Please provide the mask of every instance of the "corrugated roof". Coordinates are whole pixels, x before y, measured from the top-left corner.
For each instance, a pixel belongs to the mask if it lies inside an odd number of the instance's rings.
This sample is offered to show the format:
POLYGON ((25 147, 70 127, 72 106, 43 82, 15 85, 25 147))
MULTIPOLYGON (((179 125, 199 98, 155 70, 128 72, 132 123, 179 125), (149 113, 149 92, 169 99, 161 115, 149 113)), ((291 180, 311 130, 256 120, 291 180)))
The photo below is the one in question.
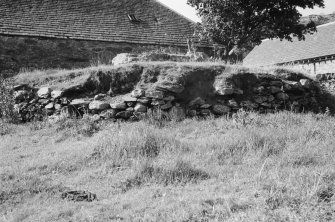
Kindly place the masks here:
POLYGON ((317 32, 313 34, 306 35, 305 41, 299 41, 296 37, 292 42, 285 40, 280 41, 279 39, 268 40, 264 40, 260 45, 255 47, 248 55, 244 60, 242 64, 249 66, 263 66, 286 63, 296 61, 317 58, 331 55, 335 55, 335 22, 326 24, 317 27, 317 32))
POLYGON ((186 38, 192 36, 194 23, 188 19, 155 0, 0 0, 0 34, 14 35, 37 36, 57 38, 65 38, 106 41, 150 44, 173 45, 186 45, 186 38), (127 14, 132 14, 142 22, 130 22, 127 14))

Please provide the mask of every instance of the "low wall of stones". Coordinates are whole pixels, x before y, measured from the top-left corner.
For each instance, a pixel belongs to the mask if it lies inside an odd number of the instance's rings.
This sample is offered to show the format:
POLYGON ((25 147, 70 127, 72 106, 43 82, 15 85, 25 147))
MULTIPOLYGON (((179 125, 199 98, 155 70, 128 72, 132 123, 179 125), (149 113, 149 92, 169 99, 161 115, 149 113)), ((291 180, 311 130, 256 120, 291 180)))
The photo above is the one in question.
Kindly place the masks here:
POLYGON ((31 37, 9 36, 0 35, 0 75, 5 76, 11 76, 18 73, 22 69, 40 69, 61 68, 68 69, 86 67, 101 63, 106 64, 110 64, 113 58, 120 53, 139 53, 153 50, 173 52, 176 53, 187 53, 187 47, 185 41, 185 47, 175 47, 151 45, 146 45, 122 43, 118 43, 95 41, 91 41, 67 39, 56 39, 37 37, 31 37))
MULTIPOLYGON (((280 79, 271 75, 256 75, 248 73, 243 73, 224 80, 218 75, 213 79, 211 87, 206 88, 206 95, 210 95, 211 100, 199 94, 195 97, 189 96, 185 97, 186 92, 200 91, 195 85, 187 85, 187 79, 185 84, 166 83, 162 85, 157 84, 154 88, 142 88, 137 86, 132 92, 126 95, 122 95, 118 101, 110 102, 113 96, 101 92, 97 93, 90 98, 76 98, 70 99, 64 96, 64 92, 45 87, 38 89, 32 88, 27 85, 19 85, 14 87, 14 94, 16 103, 15 108, 20 115, 22 121, 26 121, 41 120, 47 117, 53 119, 61 117, 80 117, 86 114, 90 115, 96 120, 109 119, 118 120, 116 119, 135 121, 153 113, 157 113, 163 118, 175 118, 182 119, 188 117, 200 117, 229 115, 241 109, 256 111, 262 113, 270 113, 282 110, 288 110, 296 112, 312 111, 319 112, 321 104, 319 102, 320 95, 319 89, 316 83, 306 78, 299 78, 295 80, 280 79), (245 84, 240 82, 245 80, 245 84)), ((197 82, 196 77, 192 77, 193 84, 197 82)))

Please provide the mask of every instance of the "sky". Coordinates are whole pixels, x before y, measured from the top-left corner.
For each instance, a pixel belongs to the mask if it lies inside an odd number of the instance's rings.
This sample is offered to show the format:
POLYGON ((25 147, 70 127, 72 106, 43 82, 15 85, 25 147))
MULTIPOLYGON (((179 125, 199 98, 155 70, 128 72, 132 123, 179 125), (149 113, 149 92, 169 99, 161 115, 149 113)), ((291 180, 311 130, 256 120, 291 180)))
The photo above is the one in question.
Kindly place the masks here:
MULTIPOLYGON (((186 4, 187 0, 158 0, 161 2, 188 18, 194 21, 198 22, 201 20, 196 16, 196 12, 195 9, 190 6, 186 4)), ((314 8, 313 10, 309 9, 304 9, 306 10, 301 9, 299 10, 302 15, 304 16, 314 14, 329 14, 335 12, 335 0, 324 0, 325 6, 325 8, 314 8)))

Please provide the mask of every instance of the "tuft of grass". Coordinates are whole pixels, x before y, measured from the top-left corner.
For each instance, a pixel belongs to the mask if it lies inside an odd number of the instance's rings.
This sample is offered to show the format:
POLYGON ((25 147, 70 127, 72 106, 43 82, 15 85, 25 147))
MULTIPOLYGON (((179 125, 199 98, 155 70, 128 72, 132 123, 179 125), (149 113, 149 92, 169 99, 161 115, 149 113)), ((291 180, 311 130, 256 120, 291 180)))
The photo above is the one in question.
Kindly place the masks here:
POLYGON ((126 191, 134 187, 137 187, 149 183, 163 184, 164 186, 171 185, 176 185, 176 184, 180 185, 190 183, 195 183, 204 180, 209 179, 210 175, 206 172, 202 170, 196 168, 189 163, 181 160, 178 160, 167 168, 162 167, 151 163, 145 162, 139 169, 134 177, 126 180, 126 181, 123 185, 123 190, 126 191))

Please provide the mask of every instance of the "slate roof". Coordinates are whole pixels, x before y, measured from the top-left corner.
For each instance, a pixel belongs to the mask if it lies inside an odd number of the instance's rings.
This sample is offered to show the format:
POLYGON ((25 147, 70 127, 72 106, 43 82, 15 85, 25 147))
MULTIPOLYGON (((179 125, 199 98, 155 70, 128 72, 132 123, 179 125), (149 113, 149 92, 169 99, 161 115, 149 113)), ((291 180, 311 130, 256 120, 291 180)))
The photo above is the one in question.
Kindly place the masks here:
POLYGON ((181 45, 186 46, 186 38, 192 36, 194 23, 190 20, 159 2, 156 0, 0 0, 0 34, 12 35, 35 36, 58 38, 64 38, 118 42, 170 45, 181 45), (130 22, 127 14, 133 14, 141 22, 130 22))
POLYGON ((335 55, 335 22, 326 24, 317 27, 317 32, 313 34, 306 35, 305 41, 299 41, 295 38, 292 43, 286 40, 281 41, 278 39, 268 40, 264 40, 260 45, 255 47, 247 56, 244 60, 242 64, 249 66, 263 66, 286 63, 304 60, 313 59, 333 55, 335 55))

